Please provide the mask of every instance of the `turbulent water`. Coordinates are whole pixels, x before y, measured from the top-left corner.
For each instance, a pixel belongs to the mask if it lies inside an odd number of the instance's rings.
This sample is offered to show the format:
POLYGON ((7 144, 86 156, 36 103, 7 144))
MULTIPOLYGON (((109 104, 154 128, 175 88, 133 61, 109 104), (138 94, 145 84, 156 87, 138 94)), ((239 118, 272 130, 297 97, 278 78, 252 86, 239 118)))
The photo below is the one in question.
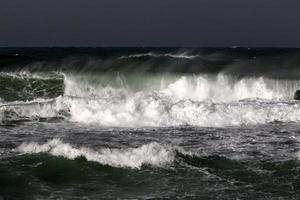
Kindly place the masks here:
POLYGON ((201 48, 25 48, 1 48, 0 56, 0 198, 7 199, 300 199, 300 102, 293 99, 295 90, 300 89, 300 50, 294 49, 201 48))

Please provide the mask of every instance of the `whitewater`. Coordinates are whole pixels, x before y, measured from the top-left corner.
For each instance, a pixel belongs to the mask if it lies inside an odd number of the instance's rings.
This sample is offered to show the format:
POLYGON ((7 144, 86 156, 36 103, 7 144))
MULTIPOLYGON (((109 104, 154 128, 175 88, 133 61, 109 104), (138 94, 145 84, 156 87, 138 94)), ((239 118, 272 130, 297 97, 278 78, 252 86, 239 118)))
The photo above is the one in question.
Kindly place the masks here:
MULTIPOLYGON (((232 77, 220 74, 216 76, 202 75, 183 76, 185 75, 145 76, 137 78, 118 74, 114 77, 110 75, 73 75, 61 74, 64 78, 63 85, 64 93, 56 98, 49 99, 39 98, 29 101, 1 102, 0 107, 0 115, 3 122, 22 119, 35 120, 41 118, 51 118, 58 117, 75 122, 89 124, 97 124, 101 126, 124 127, 140 127, 145 126, 152 127, 190 125, 197 126, 212 127, 264 124, 275 122, 298 122, 300 118, 300 112, 299 103, 293 99, 294 92, 300 87, 300 81, 266 79, 262 77, 252 78, 244 78, 236 80, 232 77), (139 81, 139 85, 133 85, 139 81)), ((25 72, 18 74, 12 74, 13 78, 25 78, 30 76, 25 72)), ((38 79, 44 79, 33 74, 32 76, 38 79)))

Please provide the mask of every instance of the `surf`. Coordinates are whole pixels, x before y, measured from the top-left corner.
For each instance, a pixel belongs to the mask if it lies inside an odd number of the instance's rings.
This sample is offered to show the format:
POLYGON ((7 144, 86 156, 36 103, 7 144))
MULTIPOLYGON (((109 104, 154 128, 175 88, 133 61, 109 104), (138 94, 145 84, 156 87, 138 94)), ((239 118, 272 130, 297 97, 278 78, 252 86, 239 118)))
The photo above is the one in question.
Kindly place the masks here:
POLYGON ((45 75, 30 73, 13 73, 1 75, 12 79, 5 85, 6 89, 10 87, 8 83, 15 85, 14 81, 19 82, 25 80, 24 86, 31 95, 37 88, 27 87, 26 83, 32 87, 32 82, 37 82, 44 87, 41 97, 29 95, 28 101, 23 99, 27 96, 9 101, 3 99, 0 105, 0 118, 3 125, 12 122, 55 118, 88 124, 97 124, 101 126, 131 127, 138 126, 177 126, 186 125, 210 127, 249 125, 262 124, 276 122, 300 122, 300 112, 299 103, 293 100, 293 92, 300 87, 300 82, 296 80, 284 80, 259 77, 239 78, 222 74, 213 75, 205 74, 192 75, 174 74, 131 74, 109 73, 60 73, 45 75), (46 82, 50 80, 55 82, 54 86, 46 82), (52 91, 51 96, 48 91, 52 91))

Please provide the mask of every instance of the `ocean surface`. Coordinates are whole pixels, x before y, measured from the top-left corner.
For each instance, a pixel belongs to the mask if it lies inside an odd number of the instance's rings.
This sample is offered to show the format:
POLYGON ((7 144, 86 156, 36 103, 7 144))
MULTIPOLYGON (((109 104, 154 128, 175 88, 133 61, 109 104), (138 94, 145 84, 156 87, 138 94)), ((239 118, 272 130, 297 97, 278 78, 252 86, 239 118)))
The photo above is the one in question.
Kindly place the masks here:
POLYGON ((300 49, 214 48, 139 48, 0 48, 0 199, 171 199, 215 199, 262 199, 295 200, 300 199, 300 102, 293 99, 295 90, 300 89, 300 49))

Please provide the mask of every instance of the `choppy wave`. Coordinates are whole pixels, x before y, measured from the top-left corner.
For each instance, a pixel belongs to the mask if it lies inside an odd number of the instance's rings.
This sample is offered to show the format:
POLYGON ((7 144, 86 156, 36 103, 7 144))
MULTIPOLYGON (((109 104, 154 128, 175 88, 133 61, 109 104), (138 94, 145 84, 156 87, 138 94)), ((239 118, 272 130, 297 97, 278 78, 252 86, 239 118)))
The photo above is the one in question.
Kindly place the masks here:
POLYGON ((74 159, 80 157, 85 157, 89 161, 97 162, 103 165, 107 165, 115 167, 119 167, 140 168, 144 165, 161 166, 173 162, 175 158, 174 150, 170 147, 159 144, 155 142, 149 143, 136 148, 122 149, 114 149, 104 148, 96 151, 88 148, 82 147, 75 147, 70 144, 65 143, 58 139, 53 139, 44 144, 39 144, 34 142, 26 143, 21 144, 16 150, 21 153, 31 154, 36 153, 48 153, 55 156, 61 156, 70 159, 74 159))

